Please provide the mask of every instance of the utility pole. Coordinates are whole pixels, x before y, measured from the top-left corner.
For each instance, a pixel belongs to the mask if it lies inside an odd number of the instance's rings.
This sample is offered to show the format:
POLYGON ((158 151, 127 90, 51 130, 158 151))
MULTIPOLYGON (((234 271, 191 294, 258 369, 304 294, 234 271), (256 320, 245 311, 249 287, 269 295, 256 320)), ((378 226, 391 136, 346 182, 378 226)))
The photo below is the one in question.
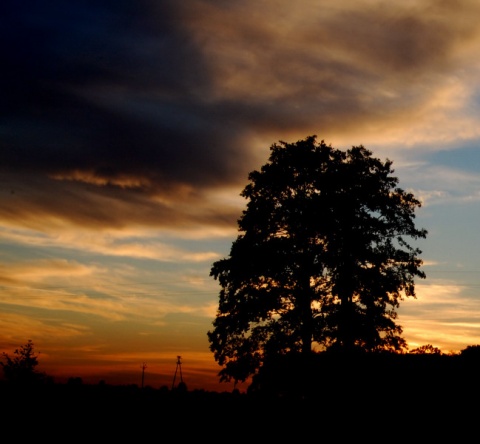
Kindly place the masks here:
POLYGON ((172 384, 172 390, 174 389, 176 377, 177 375, 177 371, 179 371, 180 375, 180 383, 183 383, 183 379, 181 365, 181 356, 177 356, 177 361, 176 368, 172 384))
POLYGON ((141 387, 143 390, 144 386, 144 378, 145 370, 147 367, 146 363, 144 362, 141 367, 142 369, 142 380, 141 387))

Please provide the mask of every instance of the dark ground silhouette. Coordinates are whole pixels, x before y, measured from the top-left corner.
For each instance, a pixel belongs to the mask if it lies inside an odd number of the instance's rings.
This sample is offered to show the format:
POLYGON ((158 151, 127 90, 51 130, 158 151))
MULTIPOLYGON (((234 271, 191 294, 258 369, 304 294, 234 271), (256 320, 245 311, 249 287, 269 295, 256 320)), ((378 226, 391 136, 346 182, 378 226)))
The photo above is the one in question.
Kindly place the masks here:
POLYGON ((35 441, 42 436, 49 442, 95 442, 102 440, 121 442, 132 439, 185 442, 206 438, 214 442, 299 442, 304 440, 326 442, 369 440, 375 442, 433 442, 438 439, 462 442, 469 436, 469 440, 477 440, 480 396, 480 361, 475 357, 436 355, 403 355, 383 359, 379 357, 339 358, 315 362, 320 367, 311 369, 312 374, 304 373, 293 359, 277 368, 272 364, 248 393, 195 391, 132 386, 88 385, 74 379, 68 384, 45 383, 40 385, 24 386, 2 382, 0 388, 4 437, 7 430, 13 430, 19 441, 35 441))

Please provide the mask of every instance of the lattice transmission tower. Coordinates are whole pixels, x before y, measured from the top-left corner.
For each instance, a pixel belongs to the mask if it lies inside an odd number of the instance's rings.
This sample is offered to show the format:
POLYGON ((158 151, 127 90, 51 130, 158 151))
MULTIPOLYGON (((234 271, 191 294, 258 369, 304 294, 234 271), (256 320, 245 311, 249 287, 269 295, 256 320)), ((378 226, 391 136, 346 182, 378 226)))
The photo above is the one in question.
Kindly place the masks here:
POLYGON ((181 356, 177 356, 177 360, 176 367, 173 379, 172 386, 172 390, 173 390, 175 386, 176 376, 177 378, 177 373, 179 373, 180 379, 179 386, 181 385, 183 386, 184 385, 182 372, 181 363, 181 356))

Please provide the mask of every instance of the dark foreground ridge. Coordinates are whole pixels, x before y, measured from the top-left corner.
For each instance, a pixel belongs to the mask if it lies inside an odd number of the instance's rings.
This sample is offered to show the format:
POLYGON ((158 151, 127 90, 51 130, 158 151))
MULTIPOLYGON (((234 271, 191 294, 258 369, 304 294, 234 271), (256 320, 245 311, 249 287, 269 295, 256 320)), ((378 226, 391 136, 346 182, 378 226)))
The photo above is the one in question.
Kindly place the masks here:
POLYGON ((298 367, 285 362, 274 372, 272 366, 248 393, 195 391, 147 387, 48 383, 38 386, 23 386, 1 383, 0 390, 3 408, 3 424, 20 435, 29 432, 33 441, 39 435, 48 437, 49 442, 94 442, 103 439, 113 442, 124 442, 128 439, 149 439, 185 442, 195 439, 209 439, 213 442, 272 442, 298 442, 316 434, 315 441, 326 442, 367 439, 376 442, 398 442, 402 439, 455 439, 458 443, 463 434, 477 433, 480 395, 480 367, 477 360, 463 360, 458 357, 421 355, 404 359, 336 359, 308 374, 302 374, 298 367), (312 390, 304 391, 310 383, 312 390))

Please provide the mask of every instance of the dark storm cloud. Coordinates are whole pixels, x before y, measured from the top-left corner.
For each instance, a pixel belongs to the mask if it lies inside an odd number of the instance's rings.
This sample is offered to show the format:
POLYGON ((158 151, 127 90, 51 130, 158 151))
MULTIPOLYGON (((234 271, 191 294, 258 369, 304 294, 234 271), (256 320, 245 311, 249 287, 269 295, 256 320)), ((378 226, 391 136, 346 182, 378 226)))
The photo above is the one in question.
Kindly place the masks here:
POLYGON ((149 195, 159 193, 178 203, 190 199, 203 200, 194 188, 196 182, 206 185, 221 181, 221 176, 230 174, 228 161, 222 161, 221 155, 236 157, 228 151, 234 143, 218 140, 218 119, 192 98, 194 86, 201 89, 203 81, 208 83, 207 68, 202 69, 201 56, 176 23, 177 17, 165 1, 152 8, 137 1, 133 9, 130 2, 89 2, 78 5, 74 2, 50 2, 48 8, 35 2, 9 3, 0 28, 6 51, 3 70, 1 140, 3 217, 35 221, 43 214, 75 220, 81 224, 103 223, 115 226, 138 221, 176 225, 190 218, 209 223, 208 210, 202 214, 173 210, 170 205, 149 201, 149 195), (72 172, 84 172, 72 178, 87 182, 87 186, 68 181, 53 181, 52 177, 71 180, 72 172), (185 184, 192 188, 184 192, 185 184))
POLYGON ((212 123, 198 111, 198 104, 189 102, 190 90, 194 85, 201 88, 203 72, 201 57, 182 32, 175 29, 175 18, 168 7, 142 8, 142 3, 137 3, 134 9, 127 7, 128 2, 108 3, 94 2, 75 8, 71 3, 60 2, 46 10, 44 6, 34 2, 27 8, 13 8, 5 15, 4 41, 8 42, 6 82, 4 92, 2 147, 4 164, 15 168, 41 170, 49 173, 77 169, 86 169, 106 178, 121 173, 151 176, 162 181, 181 181, 185 173, 192 182, 198 177, 209 178, 201 167, 207 151, 209 168, 218 174, 223 170, 216 163, 214 153, 220 152, 212 123), (208 143, 204 143, 209 133, 212 137, 208 143))
MULTIPOLYGON (((4 218, 23 218, 30 210, 83 222, 112 224, 121 213, 126 220, 175 224, 182 219, 212 223, 223 209, 209 204, 204 191, 226 185, 243 185, 248 171, 256 167, 251 138, 271 138, 271 144, 289 132, 302 131, 306 136, 325 128, 344 131, 372 120, 382 120, 408 111, 426 99, 452 63, 451 48, 473 33, 473 22, 462 24, 456 8, 447 18, 440 13, 426 20, 420 13, 426 9, 366 8, 332 7, 307 1, 304 16, 289 2, 215 2, 187 0, 179 1, 108 1, 64 2, 8 1, 4 4, 0 24, 3 58, 0 139, 3 197, 12 189, 30 190, 16 195, 16 205, 2 212, 4 218), (201 205, 210 210, 184 212, 173 207, 174 201, 201 205), (108 196, 111 210, 103 206, 108 196)), ((441 9, 450 4, 442 1, 441 9)))

